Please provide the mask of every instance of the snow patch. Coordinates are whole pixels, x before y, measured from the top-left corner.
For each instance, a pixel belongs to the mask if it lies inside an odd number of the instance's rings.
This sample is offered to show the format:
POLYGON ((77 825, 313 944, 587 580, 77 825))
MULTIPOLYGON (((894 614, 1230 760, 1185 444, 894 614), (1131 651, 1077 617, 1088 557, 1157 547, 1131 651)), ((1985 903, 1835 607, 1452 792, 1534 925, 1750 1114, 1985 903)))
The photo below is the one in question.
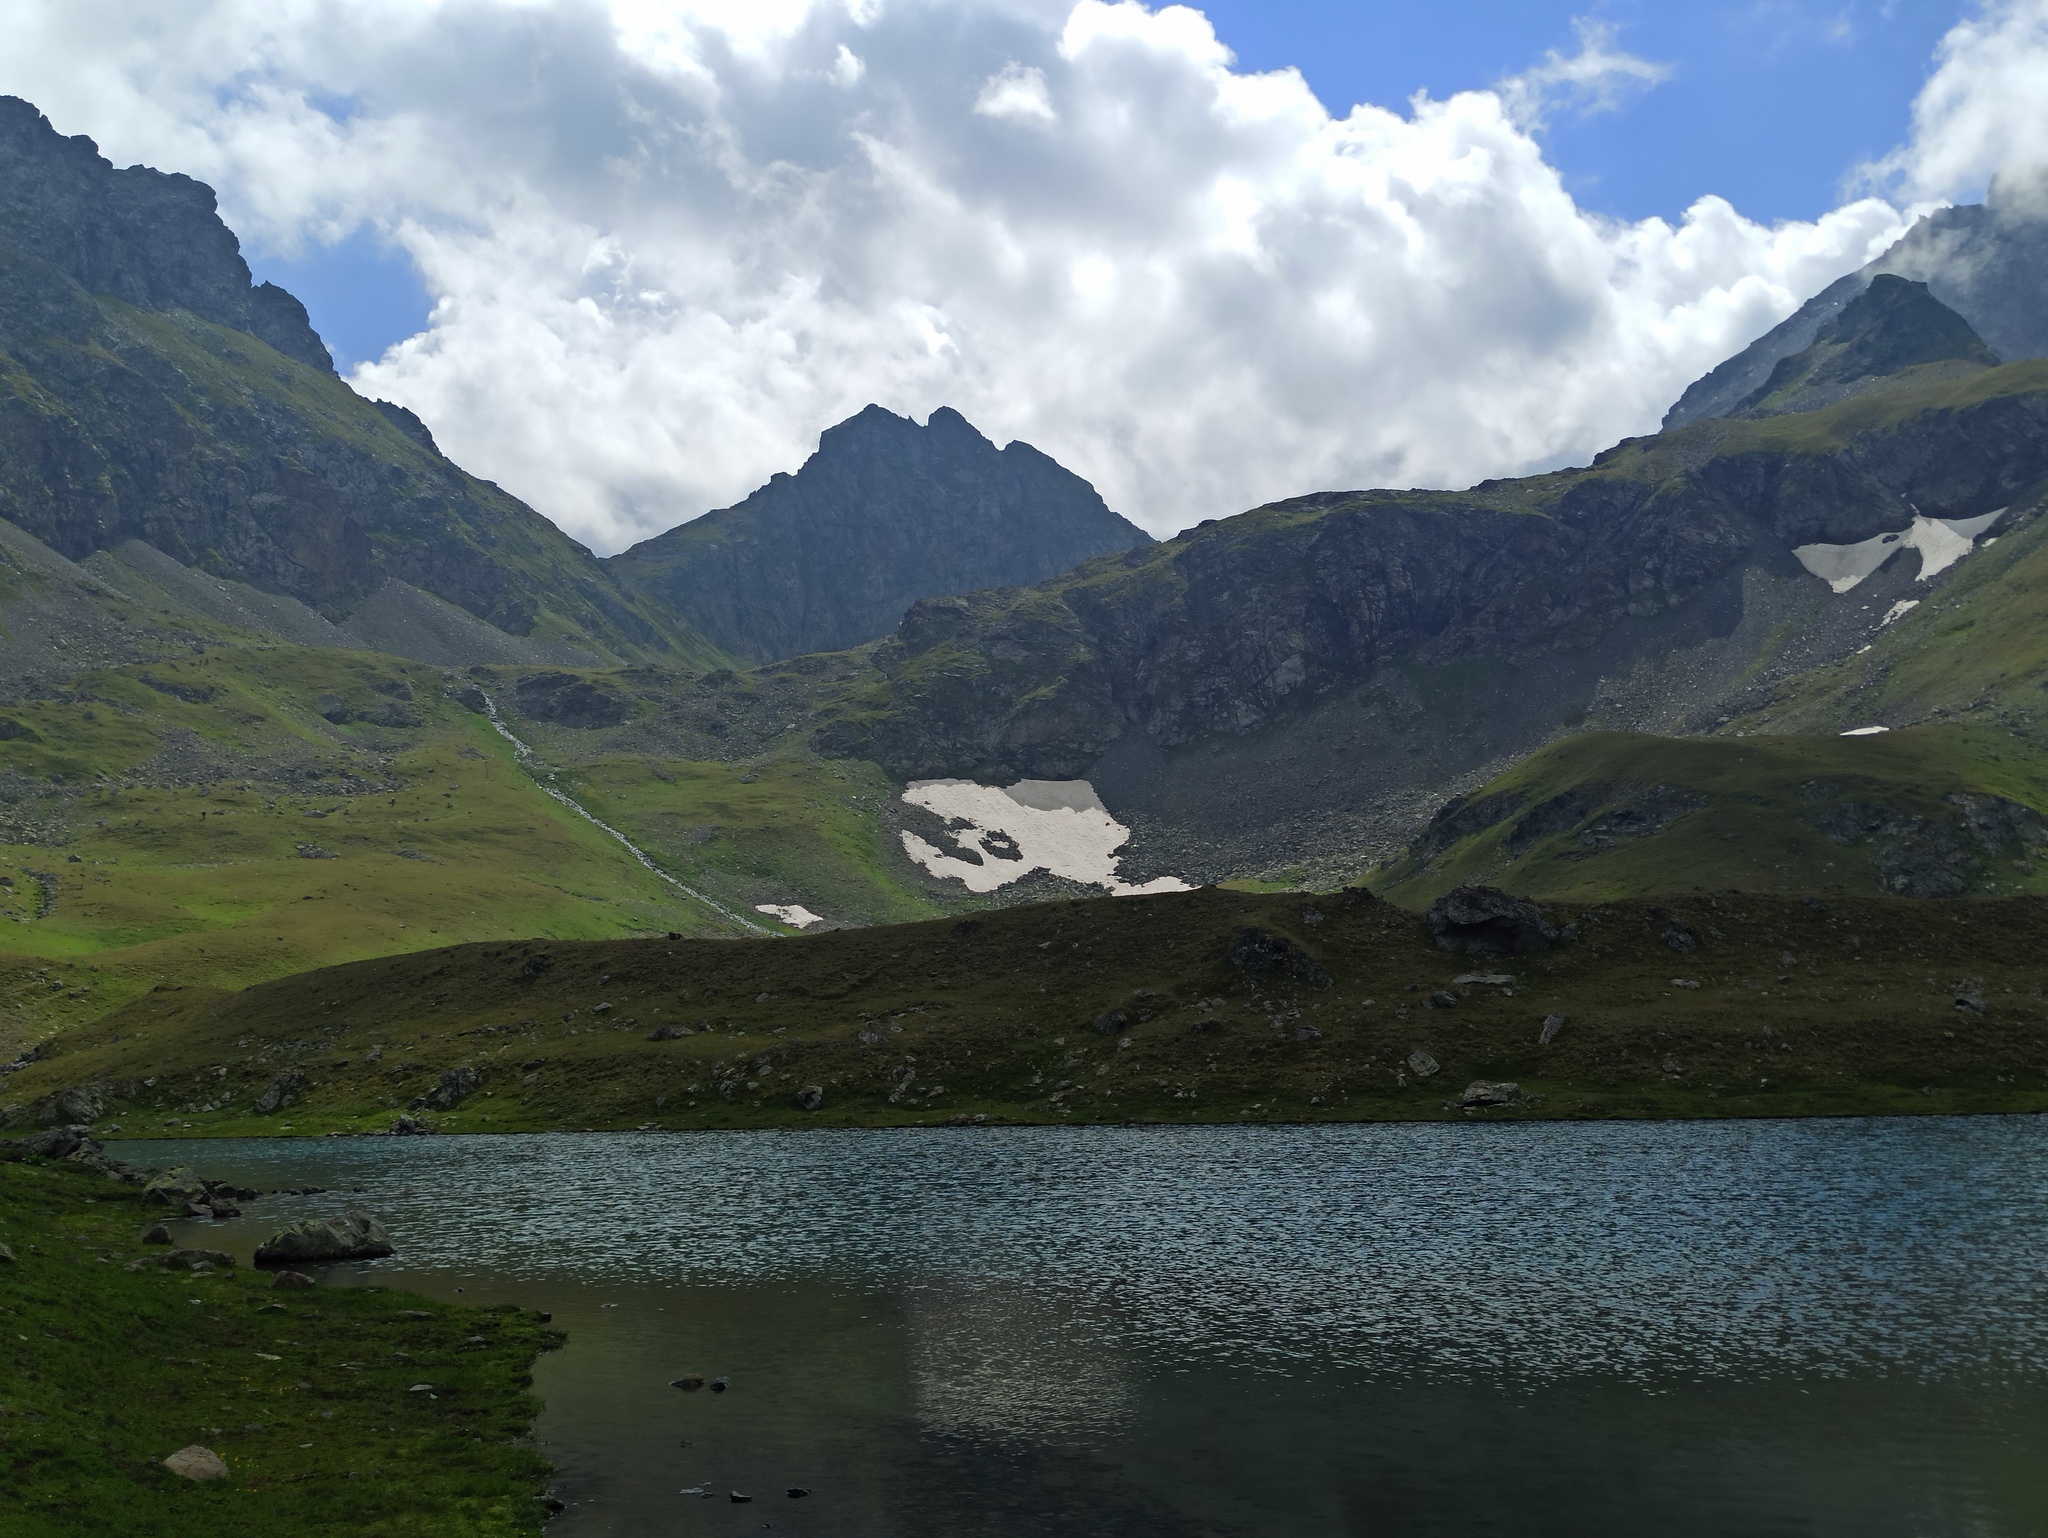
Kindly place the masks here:
POLYGON ((822 917, 812 913, 800 905, 756 904, 755 911, 776 919, 783 923, 800 930, 824 921, 822 917))
POLYGON ((1911 525, 1902 532, 1882 534, 1851 544, 1812 544, 1794 548, 1793 554, 1809 572, 1827 582, 1836 594, 1847 592, 1871 576, 1899 549, 1915 549, 1921 556, 1920 580, 1929 580, 1970 552, 1977 538, 2007 511, 2002 508, 1990 513, 1967 519, 1932 519, 1915 512, 1911 525))
POLYGON ((911 782, 901 799, 945 819, 958 845, 980 856, 979 863, 945 852, 908 830, 900 835, 907 855, 935 878, 959 880, 974 893, 988 894, 1038 871, 1126 895, 1192 890, 1188 883, 1169 876, 1133 886, 1121 880, 1119 850, 1130 840, 1130 830, 1113 819, 1088 781, 1021 781, 1007 788, 954 779, 911 782))
POLYGON ((1880 628, 1887 626, 1919 606, 1920 600, 1899 600, 1890 606, 1880 623, 1880 628))
POLYGON ((1855 737, 1870 736, 1888 732, 1891 728, 1881 725, 1874 725, 1842 731, 1839 735, 1846 737, 1855 737))

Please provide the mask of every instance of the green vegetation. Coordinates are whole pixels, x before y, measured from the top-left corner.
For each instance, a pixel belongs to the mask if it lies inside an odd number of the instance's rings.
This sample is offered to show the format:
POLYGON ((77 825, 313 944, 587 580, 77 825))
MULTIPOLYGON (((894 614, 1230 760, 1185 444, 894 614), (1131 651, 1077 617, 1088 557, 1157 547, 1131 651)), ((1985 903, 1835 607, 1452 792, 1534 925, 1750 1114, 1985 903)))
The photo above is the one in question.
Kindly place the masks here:
POLYGON ((2048 806, 2048 755, 1987 724, 1912 728, 1873 737, 1807 736, 1675 739, 1628 733, 1587 733, 1551 745, 1444 811, 1402 860, 1374 875, 1373 887, 1393 900, 1420 906, 1461 883, 1488 883, 1547 901, 1588 902, 1707 888, 1786 893, 1897 893, 1924 896, 2048 891, 2048 832, 2017 809, 1992 825, 1971 814, 1991 801, 2037 813, 2048 806))
POLYGON ((532 1359, 562 1339, 531 1312, 446 1306, 400 1293, 342 1287, 276 1292, 262 1273, 171 1268, 137 1241, 149 1216, 134 1192, 76 1165, 0 1164, 0 1238, 15 1258, 0 1262, 0 1471, 11 1538, 72 1538, 81 1533, 123 1534, 123 1538, 315 1538, 462 1538, 539 1533, 546 1466, 524 1441, 539 1402, 526 1392, 532 1359), (161 1460, 188 1445, 207 1446, 227 1463, 228 1478, 197 1484, 170 1473, 161 1460))
POLYGON ((481 944, 347 965, 222 995, 153 994, 63 1038, 6 1082, 19 1119, 67 1088, 91 1089, 128 1133, 214 1135, 380 1130, 424 1096, 459 1102, 419 1112, 444 1130, 920 1124, 947 1121, 1420 1119, 1457 1116, 1469 1081, 1512 1080, 1532 1099, 1477 1114, 1515 1116, 1706 1116, 2048 1109, 2048 1014, 2037 960, 2048 946, 2048 902, 2033 898, 1935 904, 1883 899, 1804 901, 1720 893, 1552 911, 1578 935, 1554 951, 1492 962, 1439 950, 1421 918, 1355 890, 1319 897, 1206 891, 1035 905, 946 920, 761 943, 707 940, 481 944), (1331 977, 1248 970, 1230 958, 1247 927, 1287 940, 1331 977), (255 1101, 274 1083, 290 1083, 294 1102, 259 1116, 255 1101), (1545 1045, 1539 1027, 1553 1013, 1567 1022, 1545 1045), (1441 1066, 1421 1075, 1414 1052, 1441 1066))

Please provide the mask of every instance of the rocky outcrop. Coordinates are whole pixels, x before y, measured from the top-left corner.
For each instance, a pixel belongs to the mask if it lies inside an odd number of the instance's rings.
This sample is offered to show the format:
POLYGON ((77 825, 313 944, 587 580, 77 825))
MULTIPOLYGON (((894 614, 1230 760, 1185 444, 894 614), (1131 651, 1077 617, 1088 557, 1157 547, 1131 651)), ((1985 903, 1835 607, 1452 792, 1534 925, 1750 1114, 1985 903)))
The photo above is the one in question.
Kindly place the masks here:
POLYGON ((395 1252, 388 1234, 369 1215, 359 1213, 328 1219, 309 1219, 276 1234, 257 1247, 254 1258, 257 1266, 274 1267, 387 1257, 395 1252))
POLYGON ((1463 886, 1438 899, 1427 912, 1427 922, 1435 942, 1443 948, 1475 955, 1501 955, 1550 949, 1561 940, 1561 932, 1549 924, 1536 904, 1487 886, 1463 886))
POLYGON ((888 633, 919 598, 1045 581, 1093 557, 1151 543, 1149 536, 1109 510, 1093 487, 1029 445, 1016 441, 999 450, 954 410, 939 409, 924 426, 873 405, 822 434, 818 450, 795 475, 779 474, 745 500, 635 546, 606 564, 633 588, 657 596, 733 656, 759 661, 851 647, 888 633))

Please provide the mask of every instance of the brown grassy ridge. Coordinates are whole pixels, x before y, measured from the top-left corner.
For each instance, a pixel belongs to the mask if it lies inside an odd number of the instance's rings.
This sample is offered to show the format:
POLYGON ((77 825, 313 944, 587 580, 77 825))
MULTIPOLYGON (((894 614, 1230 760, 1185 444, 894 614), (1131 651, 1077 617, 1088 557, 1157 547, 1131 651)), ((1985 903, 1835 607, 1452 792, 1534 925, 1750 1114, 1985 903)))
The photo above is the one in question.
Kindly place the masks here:
POLYGON ((1722 893, 1547 910, 1579 936, 1554 951, 1487 962, 1438 949, 1421 917, 1363 893, 1257 894, 1212 888, 1186 894, 1041 904, 952 919, 771 941, 645 940, 473 944, 328 968, 230 993, 160 991, 70 1034, 0 1089, 18 1121, 63 1087, 90 1085, 107 1097, 107 1118, 130 1132, 226 1135, 380 1130, 451 1068, 476 1068, 481 1087, 432 1123, 449 1131, 1023 1122, 1427 1119, 1466 1115, 1456 1102, 1471 1080, 1514 1080, 1529 1098, 1490 1117, 1696 1116, 2048 1110, 2048 1012, 2039 957, 2048 954, 2048 900, 1814 900, 1722 893), (1233 965, 1232 941, 1249 927, 1289 940, 1328 971, 1327 988, 1233 965), (305 1076, 296 1103, 264 1117, 251 1109, 263 1087, 288 1068, 305 1076), (1691 929, 1698 949, 1680 954, 1666 940, 1675 925, 1691 929), (1457 981, 1477 970, 1512 974, 1509 985, 1457 981), (1537 1040, 1548 1014, 1568 1021, 1548 1047, 1537 1040), (1418 1050, 1442 1065, 1426 1077, 1409 1065, 1418 1050), (799 1108, 799 1089, 822 1088, 818 1109, 799 1108), (689 1028, 680 1039, 648 1040, 663 1025, 689 1028))

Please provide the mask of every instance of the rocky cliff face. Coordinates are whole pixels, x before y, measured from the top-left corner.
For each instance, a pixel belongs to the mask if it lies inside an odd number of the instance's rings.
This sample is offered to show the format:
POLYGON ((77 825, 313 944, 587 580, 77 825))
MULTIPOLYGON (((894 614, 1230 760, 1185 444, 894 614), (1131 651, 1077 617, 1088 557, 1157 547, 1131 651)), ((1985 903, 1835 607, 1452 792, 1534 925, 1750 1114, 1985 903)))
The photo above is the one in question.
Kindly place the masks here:
POLYGON ((1665 431, 1733 411, 1764 384, 1780 361, 1812 346, 1821 330, 1880 275, 1891 274, 1925 284, 1933 297, 1960 315, 2000 361, 2010 362, 2048 356, 2048 196, 2038 175, 2008 175, 1994 181, 1985 204, 1945 208, 1921 220, 1879 258, 1822 290, 1789 318, 1690 386, 1663 419, 1665 431))
POLYGON ((179 309, 260 338, 281 354, 317 368, 331 370, 332 360, 298 300, 274 284, 254 285, 235 236, 219 218, 213 189, 188 177, 137 166, 118 171, 100 155, 91 138, 60 136, 30 102, 0 96, 0 247, 50 265, 88 293, 115 297, 139 309, 162 312, 179 309))
POLYGON ((795 475, 780 474, 744 501, 641 543, 607 563, 623 581, 671 606, 732 655, 759 661, 847 648, 888 633, 919 598, 1044 581, 1098 555, 1150 544, 1149 536, 1109 510, 1092 486, 1027 444, 1015 441, 1000 451, 955 411, 941 408, 924 427, 874 406, 823 433, 818 451, 795 475))
POLYGON ((62 139, 24 102, 0 100, 0 514, 74 561, 137 539, 189 566, 294 598, 341 622, 394 579, 440 597, 509 634, 619 657, 711 658, 716 654, 673 617, 621 590, 590 553, 514 498, 447 461, 411 413, 362 399, 338 379, 296 300, 276 289, 251 288, 234 236, 215 216, 212 192, 200 183, 140 168, 117 172, 83 139, 62 139))

